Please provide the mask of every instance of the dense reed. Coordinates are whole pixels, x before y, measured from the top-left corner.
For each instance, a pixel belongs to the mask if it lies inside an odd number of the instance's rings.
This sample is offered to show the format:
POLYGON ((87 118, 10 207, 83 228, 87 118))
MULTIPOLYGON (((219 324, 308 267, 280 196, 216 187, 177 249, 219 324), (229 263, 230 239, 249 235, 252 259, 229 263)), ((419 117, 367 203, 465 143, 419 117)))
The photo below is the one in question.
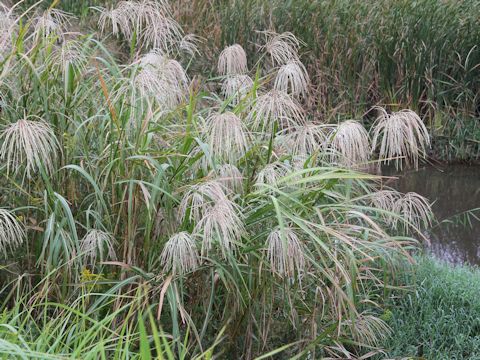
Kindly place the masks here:
POLYGON ((465 159, 476 160, 480 153, 480 124, 478 120, 480 106, 480 57, 478 17, 480 3, 474 0, 456 1, 421 0, 341 1, 306 0, 286 1, 281 0, 211 1, 175 1, 178 18, 188 25, 189 30, 203 34, 211 46, 221 47, 236 42, 244 46, 249 54, 254 54, 260 35, 256 30, 261 29, 293 32, 305 43, 302 58, 309 69, 315 90, 310 99, 310 107, 322 118, 330 120, 364 116, 375 105, 389 106, 394 110, 403 107, 411 108, 425 116, 434 142, 434 155, 445 160, 465 159))
POLYGON ((382 109, 369 134, 359 118, 339 124, 320 121, 308 105, 310 77, 301 61, 300 42, 293 33, 260 32, 256 65, 252 67, 240 44, 217 52, 219 77, 207 78, 195 73, 196 63, 204 61, 194 36, 186 33, 173 17, 175 13, 167 1, 121 1, 114 7, 95 9, 99 32, 87 34, 67 30, 75 17, 52 6, 45 9, 2 6, 2 58, 0 64, 1 121, 0 138, 1 233, 2 267, 2 329, 0 333, 0 353, 21 357, 122 359, 235 357, 250 359, 282 352, 282 357, 368 357, 382 352, 380 344, 390 330, 381 315, 398 264, 408 260, 432 214, 427 200, 415 194, 401 194, 384 186, 379 176, 361 171, 373 164, 394 159, 398 167, 415 164, 425 157, 430 138, 419 115, 406 111, 386 116, 382 109), (117 59, 102 40, 114 37, 130 54, 117 59), (388 123, 406 130, 399 134, 388 131, 388 123))
MULTIPOLYGON (((280 33, 290 31, 303 41, 302 59, 309 70, 314 91, 309 96, 309 109, 328 121, 364 116, 370 120, 369 110, 375 105, 391 107, 393 111, 406 107, 414 110, 426 118, 433 144, 432 155, 445 161, 478 160, 480 153, 479 99, 480 57, 478 19, 479 3, 473 0, 459 1, 452 0, 444 1, 432 0, 410 1, 383 0, 374 2, 362 1, 306 1, 260 0, 225 1, 223 0, 171 1, 174 17, 184 25, 187 31, 201 35, 204 40, 203 60, 195 64, 204 73, 214 71, 215 53, 212 48, 220 49, 238 42, 247 50, 251 66, 256 62, 257 44, 264 35, 255 30, 266 29, 280 33)), ((65 0, 57 4, 63 9, 77 14, 87 21, 91 18, 90 6, 109 6, 119 1, 69 1, 65 0)), ((46 8, 50 1, 42 1, 46 8)))

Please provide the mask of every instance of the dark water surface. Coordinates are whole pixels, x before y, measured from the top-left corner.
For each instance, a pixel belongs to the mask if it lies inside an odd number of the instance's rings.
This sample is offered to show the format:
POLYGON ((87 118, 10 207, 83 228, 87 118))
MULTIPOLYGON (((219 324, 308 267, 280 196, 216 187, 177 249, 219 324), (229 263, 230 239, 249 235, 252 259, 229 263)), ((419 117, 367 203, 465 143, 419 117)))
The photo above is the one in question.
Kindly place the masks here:
MULTIPOLYGON (((480 207, 480 166, 457 165, 439 166, 424 166, 417 171, 410 170, 398 175, 398 180, 391 181, 392 186, 403 192, 414 191, 428 198, 433 204, 433 209, 436 219, 440 222, 448 219, 452 222, 444 222, 434 227, 427 235, 432 244, 427 249, 437 257, 452 263, 468 263, 474 265, 480 265, 480 221, 470 216, 471 224, 464 225, 467 216, 454 216, 468 210, 480 207)), ((480 210, 473 213, 480 219, 480 210)), ((383 175, 393 173, 386 170, 383 175)))

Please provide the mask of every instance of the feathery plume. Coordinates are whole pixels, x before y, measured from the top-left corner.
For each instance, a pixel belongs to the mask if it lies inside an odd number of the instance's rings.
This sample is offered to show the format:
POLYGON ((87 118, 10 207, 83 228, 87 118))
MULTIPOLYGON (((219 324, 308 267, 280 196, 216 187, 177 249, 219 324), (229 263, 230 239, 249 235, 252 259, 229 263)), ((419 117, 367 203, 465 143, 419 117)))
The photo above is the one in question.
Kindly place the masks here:
POLYGON ((407 222, 404 226, 409 227, 413 226, 415 230, 431 227, 432 223, 433 213, 428 199, 414 192, 407 192, 404 196, 399 198, 393 205, 393 211, 398 214, 407 222))
POLYGON ((207 122, 207 131, 208 141, 213 158, 222 162, 226 161, 233 164, 247 152, 248 148, 248 137, 241 120, 233 113, 227 112, 222 114, 215 114, 210 117, 207 122))
POLYGON ((244 224, 240 215, 240 211, 237 205, 227 199, 215 202, 215 205, 209 209, 195 227, 195 232, 203 234, 202 250, 202 254, 208 254, 216 242, 219 246, 224 259, 235 249, 242 236, 245 232, 244 224))
POLYGON ((218 181, 213 180, 191 186, 185 193, 182 199, 178 210, 182 222, 189 213, 188 218, 191 221, 197 222, 217 203, 225 203, 229 202, 226 193, 225 193, 227 189, 218 181))
POLYGON ((4 59, 4 55, 9 52, 12 48, 12 37, 17 27, 15 18, 13 13, 13 9, 11 9, 0 3, 0 60, 4 59))
POLYGON ((359 164, 363 164, 368 161, 370 150, 369 137, 367 132, 363 126, 359 122, 352 120, 348 120, 341 123, 332 134, 331 147, 333 151, 332 160, 348 167, 352 167, 359 164))
POLYGON ((163 249, 160 257, 160 261, 166 272, 170 272, 174 275, 182 275, 195 270, 198 266, 199 262, 196 245, 194 240, 188 232, 181 232, 176 234, 175 234, 168 240, 163 249))
POLYGON ((283 132, 280 132, 276 134, 274 139, 272 151, 272 155, 273 159, 277 160, 294 155, 292 151, 294 146, 293 141, 294 140, 287 131, 283 132))
POLYGON ((41 15, 35 18, 33 22, 34 24, 34 34, 38 37, 42 37, 47 38, 51 36, 55 36, 63 39, 64 32, 65 33, 70 25, 71 19, 75 17, 73 15, 54 8, 50 8, 41 15))
POLYGON ((104 8, 95 8, 100 11, 99 23, 100 29, 104 32, 109 22, 111 23, 113 35, 123 34, 127 39, 131 39, 134 31, 141 30, 145 26, 153 25, 155 21, 171 14, 171 10, 167 1, 154 1, 150 0, 134 1, 120 1, 115 8, 108 10, 104 8))
POLYGON ((395 204, 398 200, 402 198, 403 194, 395 190, 391 189, 385 190, 374 191, 367 196, 372 206, 383 211, 381 215, 386 224, 391 226, 395 226, 396 222, 395 204))
POLYGON ((267 239, 267 257, 270 262, 272 272, 282 277, 294 277, 296 272, 298 275, 302 274, 305 268, 305 259, 302 245, 294 229, 287 227, 283 229, 277 228, 270 233, 267 239))
POLYGON ((102 8, 97 8, 101 13, 99 19, 99 26, 102 32, 105 32, 108 24, 111 24, 113 34, 117 36, 121 33, 129 42, 136 36, 139 44, 146 47, 150 46, 161 49, 164 53, 171 53, 181 45, 183 38, 183 34, 181 28, 177 22, 171 18, 171 10, 168 1, 161 1, 143 0, 141 1, 120 1, 116 8, 109 10, 102 8))
POLYGON ((98 256, 100 262, 107 260, 107 259, 116 260, 115 252, 113 246, 114 240, 113 236, 109 233, 100 230, 94 229, 90 229, 87 233, 80 241, 80 248, 81 252, 86 258, 90 260, 90 264, 95 265, 98 256))
POLYGON ((165 55, 161 50, 162 49, 152 49, 137 60, 137 64, 138 62, 142 68, 143 69, 150 69, 154 70, 161 69, 168 58, 165 55))
POLYGON ((343 322, 351 332, 354 338, 358 343, 367 344, 371 346, 378 346, 380 341, 388 337, 391 332, 390 327, 381 319, 373 315, 364 314, 360 314, 355 320, 347 320, 343 322))
POLYGON ((379 146, 379 155, 381 160, 385 163, 389 163, 393 158, 396 168, 402 168, 402 159, 398 157, 405 157, 407 165, 412 161, 415 168, 418 168, 418 161, 419 157, 426 157, 426 146, 429 146, 430 140, 427 129, 423 122, 417 114, 410 110, 404 110, 389 114, 382 108, 378 108, 381 114, 376 120, 373 127, 373 141, 372 152, 379 146))
POLYGON ((168 54, 172 54, 179 51, 182 44, 185 45, 183 33, 179 24, 173 19, 169 17, 159 17, 154 26, 145 27, 142 38, 145 46, 150 46, 161 49, 168 54))
POLYGON ((202 42, 202 38, 194 34, 186 34, 181 40, 179 46, 179 50, 184 52, 193 57, 198 54, 200 54, 200 52, 198 48, 198 43, 202 42))
POLYGON ((264 31, 260 33, 263 33, 267 39, 265 45, 261 46, 260 49, 262 51, 266 51, 270 55, 271 59, 273 65, 284 65, 290 62, 294 61, 298 61, 298 50, 300 43, 298 39, 290 32, 286 32, 279 34, 269 31, 264 31))
POLYGON ((257 174, 256 179, 255 185, 257 186, 266 185, 275 186, 280 179, 284 177, 291 171, 291 167, 284 163, 279 161, 277 161, 267 165, 257 174))
POLYGON ((216 169, 217 176, 216 181, 220 182, 224 187, 230 190, 235 193, 241 193, 243 189, 243 176, 239 169, 235 166, 231 164, 223 164, 216 169))
POLYGON ((186 73, 182 66, 178 61, 170 59, 165 59, 162 67, 156 67, 162 70, 161 74, 164 81, 168 83, 172 89, 178 89, 182 94, 182 98, 188 90, 188 85, 189 81, 186 73))
POLYGON ((293 131, 289 132, 285 135, 285 139, 290 147, 290 154, 297 155, 310 155, 325 147, 327 140, 332 129, 330 125, 322 125, 307 123, 306 124, 294 127, 293 131))
POLYGON ((247 59, 246 54, 242 46, 238 44, 233 45, 229 46, 222 51, 219 57, 218 64, 218 73, 222 75, 239 75, 244 74, 248 71, 247 64, 247 59))
POLYGON ((234 106, 238 105, 242 99, 250 92, 254 84, 252 79, 247 75, 232 75, 226 77, 222 84, 222 88, 221 91, 223 96, 227 99, 231 99, 231 104, 234 106))
POLYGON ((276 76, 274 84, 274 89, 285 92, 296 98, 306 97, 310 80, 306 69, 304 65, 299 61, 290 61, 286 64, 281 66, 276 76))
POLYGON ((380 191, 375 191, 370 194, 369 197, 373 206, 380 209, 387 211, 393 211, 394 204, 402 197, 402 193, 395 190, 378 190, 380 191))
POLYGON ((33 121, 22 119, 4 128, 0 135, 0 142, 2 142, 0 158, 2 161, 6 161, 7 167, 7 173, 13 172, 17 173, 21 165, 25 165, 25 173, 28 178, 42 166, 44 167, 47 172, 53 173, 54 163, 60 150, 58 142, 51 127, 46 123, 42 121, 33 121))
POLYGON ((69 64, 73 66, 80 71, 85 71, 88 61, 88 57, 85 53, 82 48, 82 43, 76 40, 68 40, 63 42, 62 42, 61 46, 55 48, 48 60, 52 64, 59 66, 63 69, 68 69, 69 64))
MULTIPOLYGON (((129 14, 129 12, 124 9, 126 6, 127 2, 124 2, 125 6, 123 8, 119 6, 115 9, 97 8, 100 12, 98 23, 101 32, 105 33, 108 24, 110 21, 112 28, 112 33, 117 36, 122 33, 130 41, 133 31, 131 21, 129 14)), ((132 4, 131 2, 127 4, 132 4)))
POLYGON ((155 49, 142 57, 138 62, 141 67, 134 81, 142 97, 153 97, 160 104, 170 109, 180 104, 185 98, 188 88, 188 84, 189 80, 185 71, 179 62, 168 58, 161 54, 159 50, 155 49))
POLYGON ((405 229, 412 227, 416 230, 427 228, 432 225, 433 214, 430 203, 425 197, 413 192, 403 194, 395 190, 389 190, 391 189, 377 191, 369 195, 370 200, 373 206, 387 212, 382 214, 382 216, 387 224, 396 228, 399 222, 403 225, 405 229), (395 214, 394 216, 387 214, 389 213, 395 214))
POLYGON ((7 257, 7 250, 13 251, 22 244, 25 239, 26 235, 24 228, 22 226, 11 212, 5 209, 0 208, 0 251, 7 257))
POLYGON ((249 114, 247 119, 254 130, 271 131, 274 127, 275 122, 277 122, 280 129, 286 129, 300 125, 305 124, 304 114, 302 109, 298 103, 287 94, 283 92, 275 90, 271 90, 265 94, 260 96, 256 99, 252 110, 249 114))

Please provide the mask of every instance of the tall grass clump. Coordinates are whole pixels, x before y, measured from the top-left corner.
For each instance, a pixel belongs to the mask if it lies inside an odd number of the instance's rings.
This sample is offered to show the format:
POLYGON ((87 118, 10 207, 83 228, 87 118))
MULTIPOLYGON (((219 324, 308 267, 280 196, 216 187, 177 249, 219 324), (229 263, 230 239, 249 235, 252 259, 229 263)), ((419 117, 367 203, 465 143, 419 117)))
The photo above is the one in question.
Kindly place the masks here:
MULTIPOLYGON (((211 45, 221 47, 234 41, 245 47, 249 54, 255 54, 257 42, 265 36, 255 30, 264 29, 293 33, 303 39, 305 51, 302 58, 310 72, 314 90, 310 95, 309 107, 323 118, 358 117, 368 112, 373 105, 389 105, 394 112, 400 107, 408 107, 427 117, 430 132, 434 139, 435 155, 445 159, 478 159, 480 139, 479 117, 480 59, 478 16, 480 3, 474 0, 460 1, 451 0, 443 1, 431 0, 411 1, 384 0, 373 2, 359 0, 319 1, 300 0, 296 1, 271 0, 219 1, 199 1, 175 2, 176 15, 193 31, 207 33, 211 45)), ((257 60, 250 58, 252 65, 257 60)))
MULTIPOLYGON (((264 354, 263 358, 281 353, 283 357, 368 357, 382 352, 381 342, 390 329, 382 319, 384 296, 388 293, 398 264, 411 259, 410 253, 431 216, 429 203, 418 195, 398 193, 383 185, 381 177, 360 171, 368 164, 392 156, 405 165, 416 164, 430 140, 426 133, 416 139, 394 152, 372 151, 371 137, 359 119, 343 124, 327 124, 311 114, 307 106, 310 78, 300 60, 299 42, 293 33, 261 32, 257 65, 249 69, 247 53, 233 41, 219 54, 218 76, 203 78, 193 70, 199 53, 182 51, 190 38, 173 18, 173 10, 167 1, 122 1, 106 8, 95 8, 101 31, 92 35, 67 31, 64 20, 75 23, 73 15, 56 11, 55 2, 43 12, 35 6, 24 12, 4 7, 13 19, 8 47, 0 66, 0 90, 2 97, 0 140, 1 229, 2 270, 0 353, 20 357, 97 359, 211 358, 215 355, 251 359, 264 354), (130 50, 126 63, 114 57, 102 39, 111 35, 130 50), (36 25, 39 18, 49 18, 48 28, 36 25)), ((389 144, 399 139, 376 124, 372 131, 389 144)), ((395 120, 408 128, 410 116, 395 120)))

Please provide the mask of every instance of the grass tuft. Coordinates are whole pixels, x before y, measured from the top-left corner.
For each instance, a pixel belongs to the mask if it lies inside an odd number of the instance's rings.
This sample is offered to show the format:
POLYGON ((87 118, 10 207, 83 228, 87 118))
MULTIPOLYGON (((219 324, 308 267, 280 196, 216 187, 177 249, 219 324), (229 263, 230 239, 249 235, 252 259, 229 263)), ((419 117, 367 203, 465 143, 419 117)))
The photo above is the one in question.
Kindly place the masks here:
POLYGON ((414 291, 398 294, 392 305, 390 319, 388 323, 392 328, 393 336, 389 337, 384 345, 389 357, 422 357, 428 359, 476 359, 480 357, 480 301, 478 295, 480 291, 480 271, 476 268, 465 266, 453 266, 428 257, 422 257, 414 267, 403 274, 403 281, 411 286, 414 291))

